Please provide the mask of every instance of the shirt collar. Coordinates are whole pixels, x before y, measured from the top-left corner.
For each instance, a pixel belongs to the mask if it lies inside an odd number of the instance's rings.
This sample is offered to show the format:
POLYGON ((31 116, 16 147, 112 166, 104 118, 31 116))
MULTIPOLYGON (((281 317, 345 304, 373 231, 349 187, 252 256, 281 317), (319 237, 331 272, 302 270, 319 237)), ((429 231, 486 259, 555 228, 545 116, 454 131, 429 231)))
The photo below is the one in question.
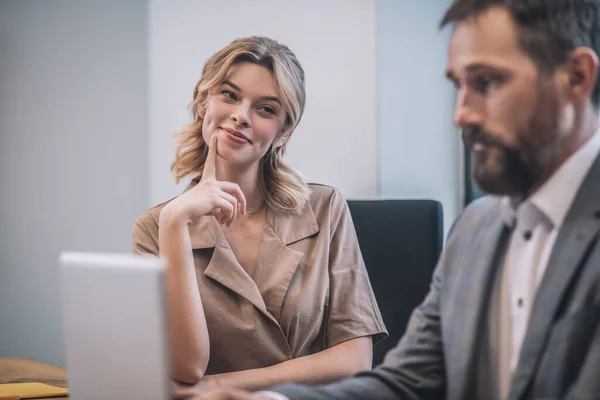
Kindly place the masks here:
MULTIPOLYGON (((550 221, 555 229, 562 226, 567 213, 586 175, 600 152, 600 131, 598 131, 582 146, 563 163, 548 179, 544 184, 525 201, 530 203, 540 210, 550 221)), ((502 220, 508 227, 514 227, 517 209, 522 202, 518 199, 505 196, 500 203, 502 220)))

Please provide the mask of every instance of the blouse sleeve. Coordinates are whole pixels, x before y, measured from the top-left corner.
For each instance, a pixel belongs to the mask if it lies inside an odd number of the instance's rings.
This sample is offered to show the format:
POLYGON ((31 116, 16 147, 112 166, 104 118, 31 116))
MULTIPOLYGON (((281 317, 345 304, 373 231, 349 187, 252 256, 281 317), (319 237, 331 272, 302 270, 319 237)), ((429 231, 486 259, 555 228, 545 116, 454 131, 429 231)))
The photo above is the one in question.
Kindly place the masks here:
POLYGON ((358 337, 371 336, 374 344, 386 338, 388 334, 384 324, 371 286, 347 203, 340 193, 336 190, 332 201, 331 220, 331 229, 332 235, 330 247, 329 267, 330 287, 329 312, 327 330, 327 347, 331 347, 342 342, 358 337))
POLYGON ((159 255, 158 240, 158 225, 151 216, 147 214, 143 214, 135 220, 132 232, 132 249, 133 253, 142 255, 147 254, 151 254, 157 256, 159 255))

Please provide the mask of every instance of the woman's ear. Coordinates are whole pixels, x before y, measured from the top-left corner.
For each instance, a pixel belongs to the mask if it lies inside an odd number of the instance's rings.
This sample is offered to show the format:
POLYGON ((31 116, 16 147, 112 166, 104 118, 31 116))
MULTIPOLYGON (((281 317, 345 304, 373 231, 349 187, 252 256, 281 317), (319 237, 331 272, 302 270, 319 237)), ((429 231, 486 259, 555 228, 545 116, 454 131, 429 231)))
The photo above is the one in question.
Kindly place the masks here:
POLYGON ((274 148, 278 148, 284 145, 289 139, 293 131, 291 128, 284 128, 284 132, 275 139, 272 145, 274 148))
POLYGON ((200 103, 197 106, 196 110, 199 117, 202 119, 205 117, 206 111, 206 107, 200 103))

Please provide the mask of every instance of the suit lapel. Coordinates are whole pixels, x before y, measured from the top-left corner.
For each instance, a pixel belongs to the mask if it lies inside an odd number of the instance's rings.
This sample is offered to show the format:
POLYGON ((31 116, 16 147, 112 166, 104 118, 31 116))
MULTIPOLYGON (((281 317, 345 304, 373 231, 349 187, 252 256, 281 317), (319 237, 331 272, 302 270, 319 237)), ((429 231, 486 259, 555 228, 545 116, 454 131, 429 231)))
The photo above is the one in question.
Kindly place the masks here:
POLYGON ((456 298, 453 305, 447 306, 451 311, 448 321, 448 326, 451 332, 449 336, 450 343, 447 348, 451 354, 447 359, 452 360, 448 369, 449 373, 448 379, 459 383, 455 386, 459 391, 458 398, 471 398, 472 394, 471 390, 474 386, 475 364, 480 328, 487 312, 497 266, 504 252, 507 233, 507 229, 498 215, 498 209, 488 214, 486 220, 479 224, 484 228, 477 232, 469 232, 473 239, 469 245, 470 251, 461 251, 465 255, 458 259, 458 263, 465 266, 457 277, 456 298))
POLYGON ((596 184, 600 176, 600 159, 597 159, 584 181, 566 217, 563 225, 558 234, 544 275, 535 298, 527 331, 523 344, 517 369, 513 377, 509 399, 517 399, 522 397, 533 378, 551 330, 551 326, 570 286, 579 269, 585 264, 585 254, 597 235, 600 228, 600 185, 596 184))

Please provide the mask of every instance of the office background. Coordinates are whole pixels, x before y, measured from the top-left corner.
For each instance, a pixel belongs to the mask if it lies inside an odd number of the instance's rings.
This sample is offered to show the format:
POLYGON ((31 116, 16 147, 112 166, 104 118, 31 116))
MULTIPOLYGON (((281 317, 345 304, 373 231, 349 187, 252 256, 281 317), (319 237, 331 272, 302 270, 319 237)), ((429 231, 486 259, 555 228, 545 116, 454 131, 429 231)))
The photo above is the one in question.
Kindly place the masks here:
POLYGON ((176 0, 81 1, 73 0, 0 0, 0 357, 26 357, 64 367, 64 351, 61 338, 58 255, 61 250, 129 252, 132 221, 147 208, 177 195, 185 184, 175 185, 168 168, 173 156, 172 132, 190 120, 187 105, 205 59, 235 38, 252 35, 268 35, 290 46, 305 68, 307 79, 307 105, 304 118, 291 140, 287 160, 312 181, 338 186, 348 199, 402 198, 435 199, 443 203, 446 229, 463 207, 463 161, 459 136, 452 125, 453 89, 444 79, 448 31, 439 31, 437 25, 450 0, 254 0, 176 0))

